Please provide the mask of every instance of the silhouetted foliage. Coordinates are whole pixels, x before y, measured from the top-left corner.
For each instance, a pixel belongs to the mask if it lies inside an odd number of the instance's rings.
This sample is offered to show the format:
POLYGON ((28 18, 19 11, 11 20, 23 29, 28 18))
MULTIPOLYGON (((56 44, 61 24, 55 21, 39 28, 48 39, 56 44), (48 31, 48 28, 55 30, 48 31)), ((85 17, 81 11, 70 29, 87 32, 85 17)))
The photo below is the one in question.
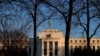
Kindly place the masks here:
POLYGON ((100 49, 95 50, 93 49, 81 48, 75 48, 71 55, 72 56, 100 56, 100 49), (88 51, 89 49, 89 53, 88 51))
POLYGON ((4 49, 0 50, 0 56, 28 56, 28 53, 25 47, 23 50, 22 48, 18 48, 10 47, 10 48, 6 50, 4 49))

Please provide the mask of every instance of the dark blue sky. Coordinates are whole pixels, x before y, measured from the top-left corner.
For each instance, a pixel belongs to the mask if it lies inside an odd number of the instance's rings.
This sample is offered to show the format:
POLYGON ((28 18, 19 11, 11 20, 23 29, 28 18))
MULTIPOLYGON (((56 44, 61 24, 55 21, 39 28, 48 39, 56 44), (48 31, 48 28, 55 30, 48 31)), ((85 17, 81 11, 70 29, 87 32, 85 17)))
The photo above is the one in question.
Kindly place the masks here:
MULTIPOLYGON (((65 27, 65 22, 63 16, 55 9, 51 7, 47 8, 49 7, 45 4, 40 4, 38 8, 37 17, 37 24, 43 20, 44 19, 46 19, 50 17, 50 20, 47 20, 40 25, 37 29, 37 34, 42 31, 48 29, 58 29, 58 30, 63 32, 64 35, 65 33, 66 27, 65 29, 66 25, 65 27)), ((27 10, 23 9, 23 7, 19 6, 18 7, 19 3, 15 2, 11 3, 13 4, 2 4, 0 7, 1 7, 0 10, 0 14, 4 14, 8 15, 12 14, 15 16, 11 17, 11 18, 15 20, 14 22, 14 26, 15 28, 19 28, 23 26, 26 22, 33 20, 32 19, 30 15, 27 10)), ((78 22, 78 21, 76 17, 74 15, 72 18, 72 24, 71 33, 71 37, 84 37, 85 33, 83 35, 83 28, 76 24, 74 24, 78 22)), ((99 22, 100 24, 100 20, 97 18, 95 18, 91 20, 91 24, 90 25, 91 29, 90 30, 90 34, 94 33, 93 32, 93 31, 98 24, 99 22)), ((32 21, 29 25, 30 27, 27 35, 30 35, 28 36, 33 37, 33 25, 32 21)), ((85 25, 87 20, 86 19, 86 14, 84 14, 81 16, 81 19, 82 23, 85 23, 85 25)), ((66 12, 67 9, 68 11, 67 7, 68 9, 68 5, 68 4, 65 3, 64 5, 66 5, 65 8, 60 7, 58 6, 59 9, 66 12)), ((97 31, 97 35, 96 33, 95 37, 100 37, 100 27, 97 31)), ((79 3, 76 7, 75 7, 75 5, 74 4, 75 9, 74 7, 74 10, 76 10, 77 6, 81 6, 79 3)), ((95 12, 91 12, 90 15, 91 15, 95 12)), ((33 12, 34 14, 34 10, 30 10, 33 12)), ((64 1, 60 2, 63 3, 63 2, 64 1)), ((55 3, 54 5, 56 5, 55 3)), ((31 6, 30 7, 31 9, 31 6)), ((92 8, 91 9, 92 11, 92 8)))

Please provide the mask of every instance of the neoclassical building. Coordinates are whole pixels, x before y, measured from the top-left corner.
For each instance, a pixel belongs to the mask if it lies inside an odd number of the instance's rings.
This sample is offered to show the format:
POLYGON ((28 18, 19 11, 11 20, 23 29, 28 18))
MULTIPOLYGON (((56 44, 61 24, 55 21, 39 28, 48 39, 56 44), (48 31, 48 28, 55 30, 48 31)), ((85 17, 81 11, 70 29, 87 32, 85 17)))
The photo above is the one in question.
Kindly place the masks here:
MULTIPOLYGON (((65 51, 64 47, 65 49, 65 38, 62 32, 57 30, 58 29, 49 29, 51 30, 46 30, 39 32, 39 34, 37 38, 37 56, 64 56, 65 51)), ((6 39, 0 39, 0 49, 1 49, 6 45, 7 46, 11 46, 13 42, 14 47, 15 46, 22 47, 22 48, 26 48, 27 46, 28 56, 33 56, 33 45, 36 43, 33 43, 33 38, 25 38, 17 39, 19 38, 15 39, 12 39, 8 38, 6 39)), ((79 48, 77 47, 82 48, 86 48, 87 47, 86 44, 87 43, 86 38, 70 38, 69 41, 69 50, 72 51, 76 48, 79 48)), ((91 49, 98 50, 96 49, 100 49, 100 38, 92 38, 90 42, 91 49)))
POLYGON ((64 56, 64 37, 62 33, 63 32, 61 32, 57 30, 46 30, 44 31, 39 33, 39 39, 41 39, 42 47, 41 45, 42 49, 41 55, 44 56, 64 56))
MULTIPOLYGON (((64 38, 63 33, 57 30, 46 30, 44 31, 43 31, 39 33, 39 37, 37 39, 37 56, 63 56, 64 54, 64 38)), ((30 41, 28 46, 29 50, 28 48, 29 56, 32 56, 33 55, 32 51, 33 53, 33 44, 34 44, 32 40, 34 39, 30 38, 30 41)))
MULTIPOLYGON (((80 47, 81 48, 86 48, 86 42, 87 44, 86 38, 70 38, 69 43, 69 47, 73 49, 76 48, 80 47)), ((91 49, 95 49, 96 50, 100 48, 100 38, 92 38, 90 42, 91 49)))
MULTIPOLYGON (((50 29, 52 30, 46 30, 39 33, 39 37, 37 39, 37 56, 64 56, 65 51, 64 47, 65 49, 65 39, 62 32, 54 29, 50 29)), ((87 44, 86 38, 70 38, 69 41, 69 51, 71 49, 75 50, 74 49, 79 47, 84 48, 86 48, 86 42, 87 44)), ((90 44, 91 48, 96 50, 96 49, 100 48, 100 38, 92 38, 90 42, 90 44)), ((29 54, 28 52, 29 56, 33 56, 33 43, 34 45, 33 40, 31 37, 28 45, 28 50, 29 54)))

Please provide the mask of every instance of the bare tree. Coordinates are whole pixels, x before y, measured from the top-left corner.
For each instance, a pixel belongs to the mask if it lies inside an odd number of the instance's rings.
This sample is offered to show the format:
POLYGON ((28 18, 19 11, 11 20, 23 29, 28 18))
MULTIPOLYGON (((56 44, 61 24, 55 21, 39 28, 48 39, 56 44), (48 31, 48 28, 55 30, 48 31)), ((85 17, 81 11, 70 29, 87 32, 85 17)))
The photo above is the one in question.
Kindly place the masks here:
MULTIPOLYGON (((26 29, 27 28, 30 28, 26 26, 26 27, 24 27, 23 29, 22 28, 19 28, 19 29, 14 27, 14 24, 12 24, 13 21, 10 20, 10 19, 4 19, 5 18, 1 19, 1 22, 0 22, 0 29, 1 31, 0 31, 0 37, 1 37, 1 39, 4 39, 4 42, 3 42, 6 47, 8 45, 8 46, 14 46, 14 45, 17 39, 21 39, 22 38, 25 37, 26 39, 28 36, 27 35, 28 32, 27 32, 29 29, 26 29), (13 41, 15 41, 15 42, 11 42, 11 43, 9 43, 10 40, 9 39, 13 39, 13 41), (8 41, 8 42, 6 42, 6 44, 4 42, 6 41, 8 41), (24 31, 23 31, 24 30, 24 31), (7 44, 7 45, 6 45, 7 44)), ((24 25, 25 26, 25 25, 24 25)), ((12 40, 11 41, 12 41, 12 40)))
MULTIPOLYGON (((69 2, 68 1, 65 1, 65 3, 68 3, 69 5, 67 9, 70 9, 67 11, 65 12, 60 10, 59 8, 57 8, 56 6, 52 5, 52 3, 49 3, 48 1, 43 1, 50 6, 56 9, 59 13, 61 13, 62 16, 62 15, 65 21, 65 24, 66 24, 66 33, 65 33, 65 56, 69 56, 69 38, 70 38, 70 30, 71 30, 71 19, 72 19, 72 15, 73 15, 73 3, 74 3, 74 0, 70 0, 69 2)), ((61 4, 60 5, 57 5, 57 6, 61 6, 61 4)), ((59 0, 60 3, 61 1, 59 0)), ((63 6, 63 5, 62 6, 63 6)))
POLYGON ((20 20, 21 21, 21 16, 19 20, 18 17, 16 17, 16 14, 17 16, 20 16, 16 13, 17 11, 15 12, 15 10, 14 9, 12 9, 12 7, 10 3, 2 3, 2 4, 0 4, 0 7, 2 7, 2 8, 0 8, 0 38, 5 40, 4 41, 6 41, 6 43, 5 42, 3 42, 5 46, 14 46, 16 42, 16 41, 18 42, 17 39, 19 39, 19 40, 22 39, 23 37, 28 37, 28 34, 29 32, 28 32, 30 30, 30 27, 31 25, 30 24, 31 22, 30 20, 25 20, 25 21, 23 20, 23 22, 21 22, 22 24, 19 24, 20 22, 17 21, 20 20), (14 39, 10 41, 13 41, 11 43, 9 42, 10 40, 9 39, 14 39), (5 5, 8 5, 8 6, 5 6, 5 5), (14 40, 16 40, 14 41, 14 40), (12 13, 11 12, 12 12, 12 13), (8 42, 7 42, 8 41, 8 42))
POLYGON ((44 18, 44 14, 43 16, 42 12, 40 12, 38 6, 39 8, 39 6, 42 1, 40 0, 30 0, 26 1, 22 0, 23 1, 16 1, 22 4, 20 5, 23 9, 24 7, 25 12, 26 10, 29 15, 30 19, 32 19, 33 25, 33 31, 34 29, 33 34, 34 35, 33 38, 34 36, 33 41, 34 41, 33 48, 33 56, 37 56, 37 29, 39 25, 40 25, 45 21, 51 18, 51 14, 49 17, 41 19, 38 19, 39 14, 41 14, 44 18))
MULTIPOLYGON (((100 19, 98 13, 99 13, 97 8, 99 7, 97 6, 98 7, 93 6, 93 0, 89 1, 91 0, 87 0, 86 2, 82 2, 87 5, 86 8, 83 9, 76 14, 77 16, 77 18, 79 22, 76 23, 78 24, 82 27, 83 27, 84 30, 86 35, 87 41, 87 48, 89 51, 90 47, 90 42, 91 38, 95 35, 100 26, 100 19), (91 28, 92 25, 91 25, 94 21, 95 23, 94 30, 92 29, 91 28), (82 16, 83 16, 86 17, 86 22, 84 21, 81 20, 85 18, 82 18, 82 16), (91 8, 92 8, 92 9, 91 10, 91 8), (92 31, 94 32, 91 32, 92 31)), ((94 3, 96 2, 95 0, 94 3)))

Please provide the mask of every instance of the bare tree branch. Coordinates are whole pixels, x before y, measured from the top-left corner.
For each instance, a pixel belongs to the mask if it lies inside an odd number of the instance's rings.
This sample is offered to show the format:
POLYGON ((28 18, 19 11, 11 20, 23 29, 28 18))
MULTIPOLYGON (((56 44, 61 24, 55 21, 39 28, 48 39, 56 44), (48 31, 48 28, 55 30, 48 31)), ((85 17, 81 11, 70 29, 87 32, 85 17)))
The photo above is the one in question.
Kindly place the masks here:
POLYGON ((97 31, 100 26, 100 24, 98 24, 98 25, 94 31, 92 35, 91 33, 90 39, 95 35, 97 31))
POLYGON ((77 17, 80 23, 79 24, 84 28, 85 32, 87 32, 87 30, 86 27, 84 25, 87 25, 81 22, 80 18, 81 19, 79 15, 79 12, 77 17), (84 24, 84 25, 83 25, 84 24))
MULTIPOLYGON (((68 16, 69 15, 65 16, 63 12, 58 9, 58 8, 51 4, 45 1, 44 2, 44 3, 54 8, 60 13, 61 13, 64 18, 67 18, 68 16)), ((68 20, 66 19, 65 19, 66 21, 68 20)))
POLYGON ((37 27, 45 21, 51 19, 51 15, 52 16, 51 14, 47 19, 43 19, 42 21, 38 23, 36 27, 37 27))

